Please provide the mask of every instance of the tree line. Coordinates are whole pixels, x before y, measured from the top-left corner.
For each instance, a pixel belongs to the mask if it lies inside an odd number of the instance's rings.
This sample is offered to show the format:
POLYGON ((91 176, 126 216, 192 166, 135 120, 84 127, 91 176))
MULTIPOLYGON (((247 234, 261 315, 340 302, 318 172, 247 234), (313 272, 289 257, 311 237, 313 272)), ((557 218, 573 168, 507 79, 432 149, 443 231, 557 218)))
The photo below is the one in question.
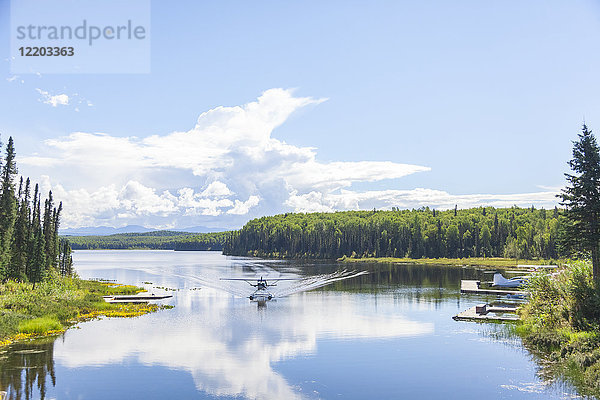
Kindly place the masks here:
POLYGON ((155 231, 144 233, 127 233, 102 236, 68 236, 69 241, 73 249, 77 250, 82 249, 150 249, 194 251, 222 250, 225 239, 228 235, 228 232, 203 233, 203 234, 169 231, 155 231))
POLYGON ((56 207, 50 190, 47 198, 42 201, 39 185, 35 184, 33 189, 29 178, 25 179, 21 177, 17 188, 16 182, 18 172, 15 159, 16 155, 13 140, 11 136, 7 143, 5 156, 2 161, 1 172, 0 203, 0 280, 5 281, 11 279, 35 283, 40 282, 55 274, 67 276, 73 273, 70 243, 59 238, 58 233, 62 208, 62 202, 56 207))
POLYGON ((550 210, 520 207, 509 208, 483 207, 459 210, 440 211, 426 207, 414 210, 402 210, 394 208, 390 211, 350 211, 330 213, 290 213, 250 220, 241 230, 229 234, 224 245, 224 254, 298 258, 380 257, 417 258, 502 257, 522 259, 555 259, 559 257, 559 209, 550 210))

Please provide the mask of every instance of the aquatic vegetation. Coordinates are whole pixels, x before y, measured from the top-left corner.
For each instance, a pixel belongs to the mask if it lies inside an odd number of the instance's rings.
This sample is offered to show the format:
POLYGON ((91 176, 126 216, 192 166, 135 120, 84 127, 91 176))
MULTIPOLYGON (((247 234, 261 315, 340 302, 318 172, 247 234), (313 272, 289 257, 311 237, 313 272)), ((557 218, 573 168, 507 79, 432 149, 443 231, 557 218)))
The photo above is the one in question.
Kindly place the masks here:
POLYGON ((527 260, 508 258, 487 258, 480 257, 458 258, 421 258, 417 259, 407 258, 382 257, 376 258, 353 258, 345 256, 337 259, 337 261, 350 263, 355 262, 399 263, 402 264, 429 264, 453 266, 473 266, 499 268, 515 268, 519 265, 542 265, 555 264, 562 265, 567 261, 548 259, 527 260))
POLYGON ((166 287, 160 286, 155 286, 155 288, 160 289, 166 291, 179 291, 179 289, 166 287))
POLYGON ((79 320, 87 320, 99 317, 99 316, 112 317, 135 317, 159 310, 161 306, 154 304, 110 304, 106 303, 107 305, 115 307, 114 308, 100 309, 79 315, 79 320))
POLYGON ((574 262, 555 275, 537 274, 531 279, 527 289, 531 292, 530 301, 519 310, 522 321, 515 329, 516 333, 523 338, 523 342, 528 349, 543 361, 543 373, 564 377, 574 383, 581 395, 600 396, 600 289, 592 278, 592 268, 589 262, 574 262))
POLYGON ((65 328, 78 322, 87 320, 101 316, 112 317, 135 317, 152 312, 165 307, 147 303, 131 304, 124 303, 112 304, 105 302, 102 296, 119 294, 128 295, 144 292, 145 289, 129 285, 123 285, 112 282, 91 281, 64 277, 56 277, 53 279, 33 285, 29 283, 10 281, 0 284, 0 346, 19 340, 35 336, 51 335, 63 332, 65 328))
POLYGON ((54 336, 62 333, 66 330, 64 328, 59 330, 50 330, 45 332, 39 333, 35 332, 31 333, 19 333, 8 338, 4 340, 0 340, 0 347, 6 346, 19 341, 30 339, 36 339, 46 337, 54 336))

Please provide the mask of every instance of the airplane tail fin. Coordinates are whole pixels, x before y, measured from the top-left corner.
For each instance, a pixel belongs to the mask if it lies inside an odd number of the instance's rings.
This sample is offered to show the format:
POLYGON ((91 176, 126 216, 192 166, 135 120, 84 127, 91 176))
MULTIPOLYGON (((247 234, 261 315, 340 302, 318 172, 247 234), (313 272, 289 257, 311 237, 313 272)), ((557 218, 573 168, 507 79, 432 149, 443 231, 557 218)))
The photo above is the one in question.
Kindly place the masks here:
POLYGON ((498 272, 494 274, 493 279, 493 286, 496 286, 505 284, 509 281, 500 273, 498 272))

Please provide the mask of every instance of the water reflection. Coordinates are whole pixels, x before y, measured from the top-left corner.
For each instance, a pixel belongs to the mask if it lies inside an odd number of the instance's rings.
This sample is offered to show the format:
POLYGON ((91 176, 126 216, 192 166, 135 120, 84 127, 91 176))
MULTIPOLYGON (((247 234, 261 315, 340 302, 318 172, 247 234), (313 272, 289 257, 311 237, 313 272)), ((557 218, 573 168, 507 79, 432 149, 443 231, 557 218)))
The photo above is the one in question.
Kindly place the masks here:
POLYGON ((143 365, 159 365, 190 372, 198 389, 216 396, 241 396, 252 398, 296 399, 304 397, 273 369, 274 364, 286 359, 316 353, 318 338, 380 338, 421 335, 433 332, 433 324, 409 320, 400 313, 385 314, 368 312, 375 306, 373 300, 355 298, 347 294, 290 297, 285 305, 272 303, 265 309, 258 309, 246 299, 227 298, 216 291, 199 296, 191 292, 177 294, 177 316, 168 319, 168 326, 159 322, 164 316, 158 315, 133 321, 125 320, 98 322, 79 331, 68 332, 64 345, 58 345, 55 352, 56 361, 70 368, 78 368, 122 363, 133 354, 143 365), (90 332, 93 328, 93 341, 90 341, 90 332))
MULTIPOLYGON (((13 346, 0 359, 0 389, 8 388, 11 399, 50 398, 205 398, 222 397, 275 399, 330 398, 345 393, 345 397, 366 398, 414 397, 425 392, 431 397, 480 398, 495 389, 496 397, 508 397, 515 383, 524 376, 531 382, 537 382, 533 365, 519 348, 508 352, 496 343, 474 343, 481 338, 481 328, 474 324, 455 323, 450 317, 454 313, 484 299, 459 294, 459 279, 487 279, 485 270, 409 265, 400 267, 386 264, 361 265, 369 274, 337 282, 314 291, 294 294, 260 308, 248 300, 200 283, 226 276, 278 275, 282 274, 306 277, 331 273, 340 266, 331 263, 262 261, 224 257, 216 253, 130 252, 92 252, 76 252, 76 261, 82 278, 99 277, 135 284, 152 283, 148 288, 160 294, 159 286, 172 288, 174 309, 132 319, 107 319, 88 322, 66 332, 61 340, 13 346), (424 385, 423 378, 435 377, 437 385, 424 385), (465 376, 478 377, 466 384, 465 376), (26 353, 18 350, 44 350, 26 353), (455 361, 460 360, 460 372, 455 361)), ((548 392, 533 394, 527 398, 548 398, 548 392)))
POLYGON ((6 399, 12 400, 45 398, 48 381, 48 377, 51 384, 55 385, 56 379, 54 367, 54 338, 47 338, 33 343, 16 343, 5 349, 0 352, 0 388, 4 388, 8 389, 6 399))

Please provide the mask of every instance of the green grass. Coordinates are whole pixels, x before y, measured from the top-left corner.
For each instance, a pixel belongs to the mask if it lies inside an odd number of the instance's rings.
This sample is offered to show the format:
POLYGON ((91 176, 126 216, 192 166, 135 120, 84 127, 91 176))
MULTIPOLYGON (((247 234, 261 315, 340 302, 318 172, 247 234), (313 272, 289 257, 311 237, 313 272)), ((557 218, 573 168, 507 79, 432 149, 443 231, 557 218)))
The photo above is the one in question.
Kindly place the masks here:
POLYGON ((102 296, 120 294, 134 294, 145 290, 139 287, 71 278, 54 277, 50 280, 36 285, 28 283, 10 281, 0 284, 0 345, 9 343, 11 339, 20 334, 30 334, 34 333, 43 334, 50 331, 60 330, 82 319, 104 314, 121 316, 138 315, 158 309, 155 305, 110 304, 105 302, 102 296))
POLYGON ((572 262, 556 275, 537 274, 531 279, 527 289, 530 293, 530 301, 518 310, 522 320, 514 330, 523 340, 524 345, 533 353, 543 360, 542 367, 544 373, 565 378, 573 384, 581 395, 600 397, 600 287, 592 278, 591 266, 585 262, 572 262))
POLYGON ((50 331, 56 331, 64 329, 62 325, 57 319, 49 317, 43 317, 22 321, 19 323, 18 328, 19 332, 29 334, 34 333, 39 334, 43 334, 50 331))
POLYGON ((401 264, 429 264, 453 266, 479 266, 490 267, 515 268, 519 265, 541 265, 556 264, 560 265, 564 264, 565 260, 521 260, 506 258, 481 258, 477 257, 467 258, 422 258, 418 259, 406 258, 394 258, 390 257, 380 258, 356 258, 342 257, 337 261, 346 262, 396 263, 401 264))
POLYGON ((13 335, 19 332, 19 324, 24 321, 32 317, 16 312, 12 312, 9 310, 0 310, 0 343, 4 339, 13 335))

